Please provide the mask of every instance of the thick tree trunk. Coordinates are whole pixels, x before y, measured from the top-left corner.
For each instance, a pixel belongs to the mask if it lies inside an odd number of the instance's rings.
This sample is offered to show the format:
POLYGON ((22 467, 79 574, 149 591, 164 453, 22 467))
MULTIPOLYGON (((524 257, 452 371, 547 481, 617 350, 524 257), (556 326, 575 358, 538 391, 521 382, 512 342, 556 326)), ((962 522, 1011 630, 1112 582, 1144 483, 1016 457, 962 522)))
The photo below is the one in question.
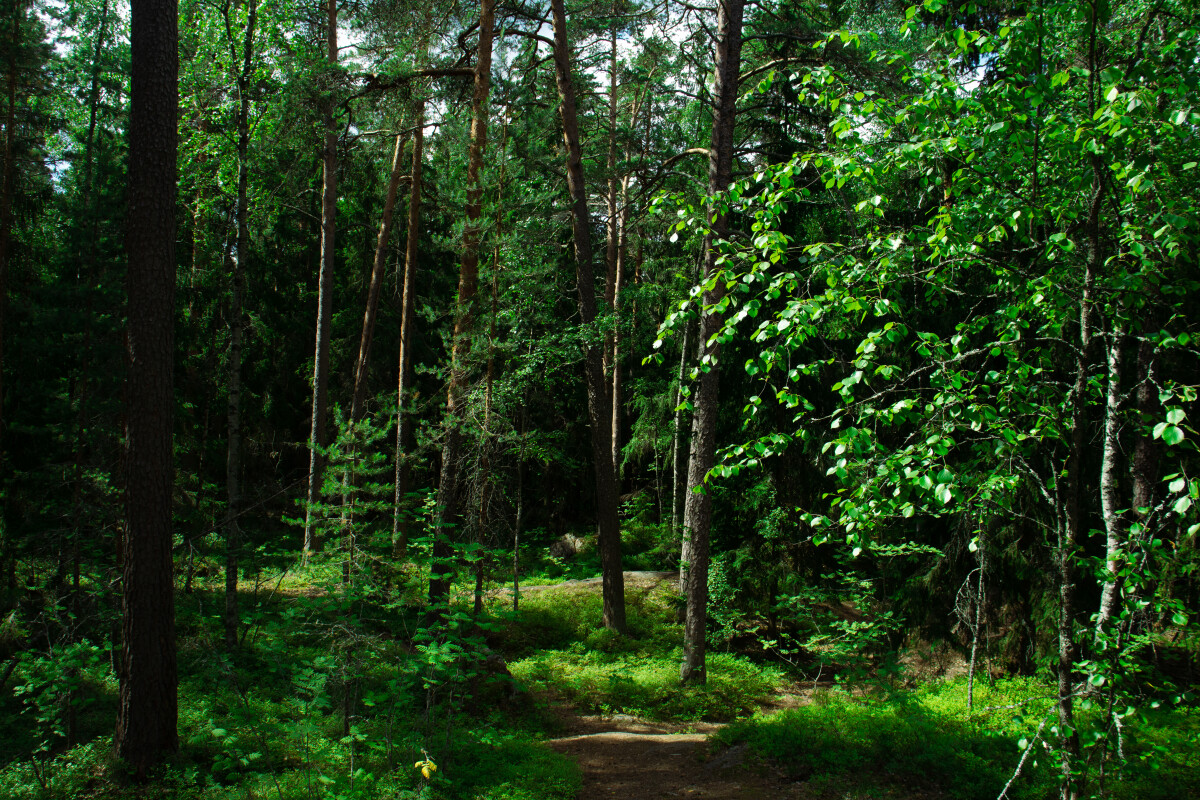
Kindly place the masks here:
MULTIPOLYGON (((337 182, 337 133, 334 122, 333 85, 326 88, 331 95, 323 100, 322 114, 325 131, 323 154, 323 174, 318 308, 314 352, 312 420, 310 438, 310 468, 307 487, 307 505, 303 549, 308 552, 320 546, 319 536, 314 529, 313 508, 318 499, 322 484, 325 456, 319 451, 328 445, 326 418, 329 348, 335 257, 337 182)), ((332 84, 338 61, 337 28, 337 0, 326 0, 327 61, 332 84)))
POLYGON ((159 758, 177 748, 177 684, 172 563, 172 457, 176 164, 177 142, 177 7, 172 0, 133 0, 131 32, 132 73, 129 133, 128 216, 129 291, 127 419, 127 531, 124 538, 122 654, 115 752, 143 779, 159 758))
POLYGON ((405 450, 409 436, 409 417, 405 412, 405 400, 410 388, 411 376, 411 336, 415 310, 415 280, 418 267, 420 217, 422 194, 422 171, 425 101, 422 97, 416 105, 408 214, 404 273, 401 300, 402 305, 398 365, 397 410, 393 515, 393 547, 400 552, 406 551, 408 523, 401 512, 407 487, 408 467, 405 450))
MULTIPOLYGON (((601 558, 604 626, 619 632, 626 631, 626 620, 620 548, 620 533, 617 512, 617 494, 612 454, 610 393, 605 380, 603 346, 588 344, 585 355, 585 374, 596 486, 596 497, 598 520, 598 544, 601 558)), ((551 0, 554 30, 554 58, 567 158, 567 178, 570 195, 577 282, 581 320, 584 326, 591 326, 597 317, 597 308, 590 229, 590 220, 582 164, 580 139, 563 0, 551 0)))
POLYGON ((446 430, 438 492, 438 506, 429 597, 431 608, 437 609, 448 601, 454 571, 451 527, 459 522, 460 489, 459 480, 465 437, 463 430, 464 403, 468 381, 468 358, 471 334, 477 316, 475 307, 478 290, 478 261, 483 188, 481 179, 482 161, 487 142, 488 122, 487 102, 490 90, 495 0, 482 0, 479 40, 472 104, 471 142, 468 162, 466 222, 463 234, 463 255, 460 267, 446 411, 446 430))
MULTIPOLYGON (((705 644, 708 593, 709 539, 712 511, 711 496, 704 486, 705 479, 714 464, 716 448, 716 429, 719 394, 720 346, 714 339, 722 324, 721 315, 715 306, 725 294, 723 281, 717 280, 713 289, 705 293, 698 334, 701 374, 694 402, 691 452, 689 463, 681 558, 681 583, 686 599, 686 612, 681 680, 685 683, 705 683, 705 644)), ((716 50, 716 82, 714 88, 716 103, 709 156, 709 195, 726 192, 732 179, 734 135, 744 0, 724 0, 719 3, 716 50)), ((728 236, 728 224, 725 214, 717 212, 714 216, 712 231, 706 243, 706 257, 703 280, 710 280, 720 271, 717 265, 719 241, 728 236)))
POLYGON ((237 150, 238 164, 236 240, 231 260, 230 345, 228 371, 227 428, 228 435, 226 468, 227 498, 225 525, 225 545, 226 549, 224 639, 226 649, 231 650, 237 645, 239 623, 238 596, 238 579, 240 540, 239 518, 241 503, 240 481, 241 461, 241 385, 244 273, 249 247, 248 159, 250 126, 250 89, 252 81, 257 0, 248 0, 248 17, 244 36, 242 70, 237 83, 239 100, 237 121, 238 139, 237 150))

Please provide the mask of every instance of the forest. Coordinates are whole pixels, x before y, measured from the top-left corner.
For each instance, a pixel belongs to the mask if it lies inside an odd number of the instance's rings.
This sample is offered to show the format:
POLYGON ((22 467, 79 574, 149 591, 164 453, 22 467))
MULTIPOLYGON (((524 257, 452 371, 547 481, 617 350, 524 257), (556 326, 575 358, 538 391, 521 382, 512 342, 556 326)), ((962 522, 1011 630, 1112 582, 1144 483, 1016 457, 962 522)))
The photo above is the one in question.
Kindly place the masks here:
POLYGON ((0 799, 557 800, 610 797, 985 800, 1200 798, 1200 429, 1200 6, 1189 0, 395 0, 3 0, 0 26, 0 799))

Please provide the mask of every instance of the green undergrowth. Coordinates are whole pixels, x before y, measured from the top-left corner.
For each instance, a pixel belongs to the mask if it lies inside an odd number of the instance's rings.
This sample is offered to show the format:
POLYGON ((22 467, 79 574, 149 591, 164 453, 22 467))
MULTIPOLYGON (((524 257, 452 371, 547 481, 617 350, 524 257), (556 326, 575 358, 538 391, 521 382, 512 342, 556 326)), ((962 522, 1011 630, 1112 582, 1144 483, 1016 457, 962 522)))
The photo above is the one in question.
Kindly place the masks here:
MULTIPOLYGON (((810 797, 909 797, 918 789, 922 796, 966 800, 994 800, 1013 775, 1021 758, 1021 742, 1034 741, 1031 755, 1006 795, 1014 800, 1047 800, 1058 795, 1056 760, 1034 736, 1044 715, 1052 712, 1053 688, 1030 679, 1005 679, 992 685, 976 684, 973 714, 967 711, 965 681, 936 683, 880 697, 856 698, 839 691, 818 691, 811 704, 729 725, 716 735, 716 742, 726 747, 745 742, 756 754, 783 769, 791 780, 804 783, 810 797)), ((1200 756, 1193 745, 1200 733, 1200 718, 1194 710, 1152 711, 1127 729, 1124 742, 1125 762, 1112 764, 1105 796, 1123 800, 1147 800, 1200 797, 1200 756)))
POLYGON ((317 563, 306 575, 247 591, 243 598, 243 641, 230 653, 222 652, 221 589, 198 581, 195 592, 178 596, 179 749, 148 786, 131 787, 110 755, 117 686, 106 649, 84 644, 49 655, 23 658, 10 680, 20 691, 4 694, 2 712, 13 722, 0 731, 0 800, 66 800, 70 798, 178 798, 200 800, 275 798, 282 800, 563 800, 577 796, 581 780, 577 765, 540 742, 554 723, 518 692, 502 669, 488 668, 490 622, 474 623, 458 609, 435 635, 421 632, 420 576, 391 575, 391 586, 363 584, 348 600, 334 582, 320 578, 329 568, 317 563), (67 747, 64 722, 70 704, 76 705, 75 746, 67 747), (72 676, 73 694, 63 693, 63 675, 72 676), (416 764, 428 761, 437 766, 427 777, 416 764))
POLYGON ((607 714, 623 713, 652 719, 673 721, 728 720, 747 715, 760 706, 785 679, 781 671, 732 654, 709 653, 708 680, 704 687, 679 687, 682 626, 673 620, 679 599, 672 582, 662 581, 648 588, 630 587, 627 591, 627 617, 630 635, 623 637, 603 628, 600 591, 567 586, 530 593, 524 597, 519 620, 504 638, 511 657, 508 668, 529 689, 561 698, 583 712, 607 714))

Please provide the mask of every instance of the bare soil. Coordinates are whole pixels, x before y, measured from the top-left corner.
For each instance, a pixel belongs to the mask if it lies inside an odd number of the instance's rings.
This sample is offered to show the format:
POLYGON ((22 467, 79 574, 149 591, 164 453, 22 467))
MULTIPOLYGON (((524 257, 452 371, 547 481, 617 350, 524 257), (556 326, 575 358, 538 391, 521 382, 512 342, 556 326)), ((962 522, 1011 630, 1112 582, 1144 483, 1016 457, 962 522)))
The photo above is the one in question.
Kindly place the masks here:
POLYGON ((584 774, 579 800, 618 798, 622 800, 661 800, 665 798, 706 798, 710 800, 746 800, 799 797, 799 787, 761 764, 750 763, 745 745, 714 752, 707 737, 722 726, 713 723, 673 724, 648 721, 622 715, 611 717, 576 716, 561 710, 563 724, 570 735, 550 741, 550 747, 576 760, 584 774))

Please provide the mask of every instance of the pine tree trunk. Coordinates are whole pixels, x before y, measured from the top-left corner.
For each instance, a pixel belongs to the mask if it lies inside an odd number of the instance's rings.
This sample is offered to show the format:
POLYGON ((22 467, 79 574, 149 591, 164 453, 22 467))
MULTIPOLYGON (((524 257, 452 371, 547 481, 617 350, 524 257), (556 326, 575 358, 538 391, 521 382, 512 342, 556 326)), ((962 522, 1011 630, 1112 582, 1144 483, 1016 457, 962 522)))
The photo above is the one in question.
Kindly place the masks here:
POLYGON ((82 359, 77 378, 74 432, 73 499, 72 504, 76 527, 72 547, 73 575, 72 608, 76 607, 80 599, 80 543, 86 518, 83 494, 84 480, 83 476, 88 442, 87 415, 90 383, 87 360, 92 351, 93 295, 95 284, 95 265, 96 251, 99 241, 99 218, 95 211, 95 188, 94 183, 95 139, 100 95, 101 59, 106 43, 110 8, 108 0, 103 0, 94 50, 88 97, 89 120, 84 146, 84 173, 82 205, 89 236, 81 252, 77 254, 78 262, 77 282, 84 295, 82 359))
MULTIPOLYGON (((714 339, 722 324, 721 315, 714 307, 725 296, 724 281, 717 280, 713 289, 705 293, 698 334, 701 374, 694 402, 692 437, 685 505, 681 559, 681 583, 686 599, 686 612, 681 682, 702 684, 706 681, 705 646, 708 592, 709 542, 712 512, 711 496, 704 486, 704 482, 715 461, 717 416, 719 396, 719 366, 720 346, 714 339)), ((709 195, 727 191, 732 178, 734 135, 744 0, 724 0, 719 3, 716 50, 715 110, 709 157, 709 195)), ((728 236, 728 222, 724 214, 716 214, 706 245, 706 257, 703 280, 707 282, 720 271, 717 265, 719 241, 728 236)))
POLYGON ((409 393, 411 378, 411 335, 415 311, 415 280, 418 267, 420 216, 422 196, 422 171, 425 101, 423 97, 417 103, 415 111, 415 124, 409 198, 404 273, 401 300, 402 305, 398 365, 397 406, 393 516, 393 548, 402 553, 406 550, 408 523, 401 512, 407 487, 408 467, 404 453, 409 437, 409 416, 405 412, 405 397, 409 393))
POLYGON ((235 248, 231 259, 230 346, 228 369, 227 430, 228 434, 226 471, 227 499, 225 526, 225 545, 226 549, 224 639, 226 649, 231 650, 237 645, 240 620, 238 605, 238 579, 240 540, 239 518, 241 507, 240 475, 241 467, 241 386, 244 272, 249 249, 248 159, 250 128, 250 87, 253 75, 254 41, 258 0, 248 0, 248 16, 244 37, 242 70, 237 83, 239 100, 237 123, 238 137, 237 228, 235 248))
POLYGON ((304 538, 305 553, 320 547, 319 537, 314 528, 313 509, 321 490, 325 458, 320 450, 328 445, 326 418, 329 350, 335 258, 337 186, 337 133, 334 122, 333 83, 338 60, 337 29, 337 0, 326 0, 327 60, 331 85, 326 88, 330 95, 322 101, 322 114, 325 133, 323 152, 323 174, 318 309, 314 350, 312 421, 310 437, 310 468, 307 487, 307 505, 304 538))
POLYGON ((177 748, 177 688, 172 561, 172 454, 176 176, 177 132, 177 7, 171 0, 133 0, 131 32, 132 75, 129 131, 128 214, 128 354, 130 367, 127 391, 127 530, 124 538, 122 654, 115 750, 143 780, 159 758, 177 748))
POLYGON ((404 147, 403 133, 397 133, 391 169, 378 235, 363 322, 359 352, 356 365, 350 417, 352 425, 362 417, 367 384, 366 377, 387 257, 387 248, 393 221, 394 209, 402 174, 404 147))
POLYGON ((464 404, 468 380, 468 357, 476 316, 475 305, 478 292, 478 260, 483 187, 481 178, 482 162, 487 143, 488 121, 487 103, 490 90, 495 0, 482 0, 478 51, 472 103, 471 142, 468 161, 466 223, 463 234, 463 255, 460 267, 446 411, 446 428, 438 493, 438 505, 429 598, 431 608, 438 609, 447 603, 455 569, 453 564, 452 529, 459 521, 460 490, 459 481, 465 438, 463 427, 464 404))
MULTIPOLYGON (((585 362, 585 377, 595 476, 598 523, 598 545, 601 560, 603 597, 603 621, 607 628, 624 633, 626 622, 615 475, 613 471, 610 394, 605 379, 603 346, 586 345, 585 362)), ((584 326, 593 325, 597 315, 597 308, 590 229, 590 218, 583 172, 579 131, 563 0, 551 0, 554 30, 554 58, 567 158, 567 178, 570 195, 577 282, 581 320, 584 326)))
MULTIPOLYGON (((618 71, 618 40, 615 21, 610 31, 608 130, 606 213, 606 269, 605 302, 613 316, 613 325, 606 335, 605 371, 611 370, 612 378, 610 387, 611 421, 611 455, 617 494, 620 489, 620 466, 621 414, 619 348, 619 327, 616 314, 621 283, 620 242, 621 229, 618 206, 617 149, 618 71)), ((617 10, 615 2, 612 8, 614 15, 617 10)))

